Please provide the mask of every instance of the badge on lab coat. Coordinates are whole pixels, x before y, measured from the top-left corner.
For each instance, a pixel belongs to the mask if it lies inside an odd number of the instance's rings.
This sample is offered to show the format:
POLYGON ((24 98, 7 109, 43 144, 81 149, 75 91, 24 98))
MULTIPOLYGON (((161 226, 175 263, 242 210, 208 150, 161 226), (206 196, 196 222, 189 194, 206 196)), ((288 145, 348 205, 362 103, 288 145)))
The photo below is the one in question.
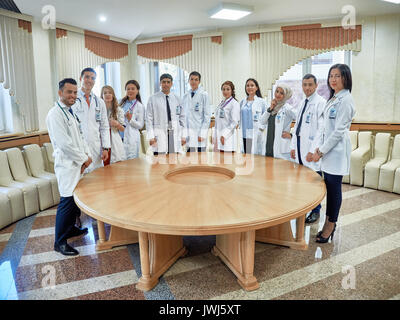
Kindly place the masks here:
POLYGON ((329 119, 335 119, 336 117, 337 110, 335 108, 331 108, 329 112, 329 119))
POLYGON ((197 113, 199 110, 199 103, 196 103, 194 111, 195 110, 197 113))
POLYGON ((279 113, 276 117, 277 123, 280 123, 281 117, 281 116, 279 113))
POLYGON ((100 109, 97 109, 96 107, 95 113, 95 117, 97 122, 100 122, 101 120, 101 118, 100 109))
POLYGON ((306 121, 304 122, 309 123, 310 123, 311 116, 311 112, 309 112, 306 117, 306 121))
POLYGON ((257 110, 256 113, 254 115, 254 122, 257 122, 259 118, 259 113, 257 110))
POLYGON ((219 118, 225 118, 225 113, 223 109, 220 109, 219 114, 219 118))
POLYGON ((181 107, 179 104, 176 108, 176 115, 180 115, 181 113, 181 107))

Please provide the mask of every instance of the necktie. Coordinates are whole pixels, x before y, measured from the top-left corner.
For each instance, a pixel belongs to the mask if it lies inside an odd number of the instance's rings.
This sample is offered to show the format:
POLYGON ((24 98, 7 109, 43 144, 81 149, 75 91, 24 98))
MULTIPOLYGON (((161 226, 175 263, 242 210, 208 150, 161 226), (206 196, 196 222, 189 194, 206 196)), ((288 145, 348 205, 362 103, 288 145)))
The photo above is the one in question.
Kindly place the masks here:
POLYGON ((296 135, 299 136, 302 122, 303 116, 307 106, 309 100, 307 98, 305 101, 305 104, 300 117, 296 132, 296 135))
POLYGON ((191 97, 192 99, 195 94, 195 92, 191 92, 191 97))
POLYGON ((89 95, 85 95, 86 101, 88 105, 89 108, 90 106, 90 102, 89 95))
POLYGON ((71 114, 72 115, 73 115, 73 111, 71 107, 70 106, 69 111, 71 114))
POLYGON ((168 121, 171 121, 171 114, 169 102, 169 98, 168 100, 169 96, 167 94, 166 97, 167 111, 168 121))

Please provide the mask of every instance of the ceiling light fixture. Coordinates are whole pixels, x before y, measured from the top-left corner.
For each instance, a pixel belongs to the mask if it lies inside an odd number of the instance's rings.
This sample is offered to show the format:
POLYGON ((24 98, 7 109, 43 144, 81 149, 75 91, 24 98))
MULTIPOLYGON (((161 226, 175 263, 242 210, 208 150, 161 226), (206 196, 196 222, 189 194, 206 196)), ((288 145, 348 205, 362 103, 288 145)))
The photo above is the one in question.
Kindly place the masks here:
POLYGON ((99 18, 100 21, 103 22, 107 21, 107 17, 103 15, 100 15, 99 18))
POLYGON ((400 4, 400 0, 383 0, 383 1, 397 4, 400 4))
POLYGON ((209 11, 209 16, 214 19, 237 20, 238 20, 248 15, 253 12, 253 8, 254 7, 237 4, 229 3, 220 3, 217 7, 209 11))

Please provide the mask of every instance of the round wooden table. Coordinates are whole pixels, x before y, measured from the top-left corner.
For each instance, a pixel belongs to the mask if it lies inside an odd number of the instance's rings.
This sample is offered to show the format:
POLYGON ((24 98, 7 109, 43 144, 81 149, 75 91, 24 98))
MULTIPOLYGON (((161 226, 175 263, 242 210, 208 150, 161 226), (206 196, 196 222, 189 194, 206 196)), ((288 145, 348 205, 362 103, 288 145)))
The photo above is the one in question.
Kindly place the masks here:
POLYGON ((180 257, 186 253, 182 236, 187 235, 216 235, 216 244, 213 251, 232 271, 236 276, 240 285, 246 290, 255 290, 260 286, 253 274, 255 241, 259 241, 286 246, 295 249, 307 250, 307 245, 304 239, 304 228, 305 214, 318 205, 325 195, 325 185, 321 177, 312 170, 289 161, 262 156, 208 152, 201 153, 162 155, 155 157, 141 158, 120 162, 94 171, 82 178, 74 192, 74 199, 81 210, 98 221, 99 239, 96 250, 104 250, 120 245, 139 242, 142 272, 137 287, 142 290, 151 290, 158 282, 158 278, 180 257), (104 223, 111 224, 111 230, 108 240, 105 235, 104 223), (291 219, 296 219, 296 236, 293 236, 290 224, 291 219))

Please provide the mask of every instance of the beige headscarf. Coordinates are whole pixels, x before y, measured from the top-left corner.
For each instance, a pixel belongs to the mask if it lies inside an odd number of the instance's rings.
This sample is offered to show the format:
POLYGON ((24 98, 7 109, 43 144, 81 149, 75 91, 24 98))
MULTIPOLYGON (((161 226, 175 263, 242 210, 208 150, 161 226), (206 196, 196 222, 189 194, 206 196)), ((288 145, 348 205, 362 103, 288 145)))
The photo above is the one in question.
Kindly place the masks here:
POLYGON ((285 84, 283 83, 277 85, 277 89, 278 87, 284 90, 284 98, 279 102, 278 103, 273 110, 272 109, 271 115, 276 115, 286 102, 291 98, 293 93, 291 88, 285 84))

